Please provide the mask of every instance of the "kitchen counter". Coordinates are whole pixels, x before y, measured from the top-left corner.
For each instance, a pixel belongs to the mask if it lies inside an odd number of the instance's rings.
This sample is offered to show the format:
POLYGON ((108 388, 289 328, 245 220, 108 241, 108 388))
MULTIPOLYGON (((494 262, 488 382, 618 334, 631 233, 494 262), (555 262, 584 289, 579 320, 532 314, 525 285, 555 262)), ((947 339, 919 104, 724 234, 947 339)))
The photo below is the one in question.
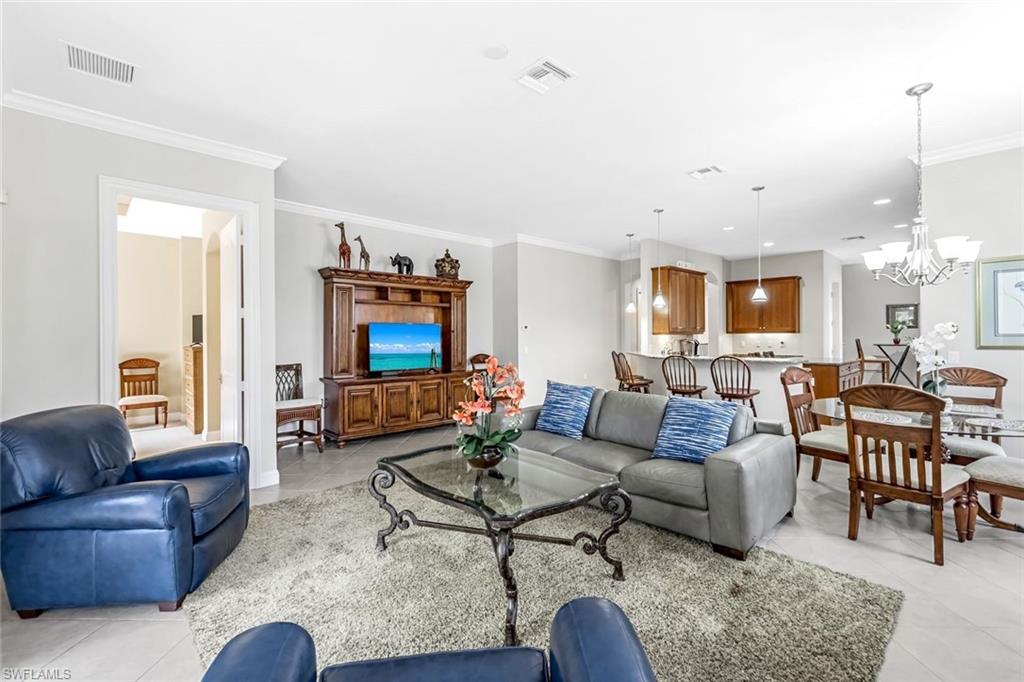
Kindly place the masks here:
MULTIPOLYGON (((786 357, 756 357, 737 355, 737 357, 749 363, 797 365, 807 362, 803 357, 798 355, 786 357)), ((651 359, 661 360, 669 356, 665 355, 645 353, 629 352, 628 355, 651 359)), ((700 355, 698 356, 684 356, 693 361, 705 361, 709 362, 719 356, 712 356, 700 355)))

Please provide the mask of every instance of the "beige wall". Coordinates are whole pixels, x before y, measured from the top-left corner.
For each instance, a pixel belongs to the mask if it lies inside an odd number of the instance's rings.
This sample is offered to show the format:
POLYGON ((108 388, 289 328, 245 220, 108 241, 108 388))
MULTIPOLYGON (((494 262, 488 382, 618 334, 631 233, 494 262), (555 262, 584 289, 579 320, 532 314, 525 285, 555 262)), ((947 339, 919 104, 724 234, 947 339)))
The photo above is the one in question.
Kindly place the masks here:
MULTIPOLYGON (((886 304, 920 303, 920 292, 918 287, 901 287, 883 278, 876 282, 872 273, 862 264, 843 265, 843 313, 844 345, 847 355, 856 355, 855 338, 861 338, 866 355, 880 355, 875 343, 890 343, 893 337, 885 328, 886 304)), ((903 334, 904 340, 920 336, 920 329, 908 329, 903 334)), ((911 377, 914 367, 913 356, 908 356, 904 368, 911 377)))
MULTIPOLYGON (((2 164, 8 203, 3 207, 2 264, 2 377, 3 385, 0 415, 4 418, 65 405, 96 403, 100 396, 99 355, 99 176, 104 175, 253 202, 259 206, 260 309, 258 334, 264 354, 261 366, 255 368, 265 385, 272 386, 275 335, 274 278, 274 171, 5 108, 2 119, 2 164)), ((261 451, 274 453, 274 397, 271 389, 262 396, 258 405, 261 451)), ((276 480, 276 457, 262 457, 252 469, 255 486, 276 480)))

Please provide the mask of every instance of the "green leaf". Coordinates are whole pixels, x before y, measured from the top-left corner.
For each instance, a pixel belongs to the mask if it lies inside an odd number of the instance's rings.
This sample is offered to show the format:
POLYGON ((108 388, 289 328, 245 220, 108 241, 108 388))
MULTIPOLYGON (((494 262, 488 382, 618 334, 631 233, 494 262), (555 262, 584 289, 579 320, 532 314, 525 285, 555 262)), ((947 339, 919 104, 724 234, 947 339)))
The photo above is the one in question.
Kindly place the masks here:
POLYGON ((522 430, 516 428, 504 432, 505 440, 508 443, 514 442, 516 440, 522 435, 522 430))

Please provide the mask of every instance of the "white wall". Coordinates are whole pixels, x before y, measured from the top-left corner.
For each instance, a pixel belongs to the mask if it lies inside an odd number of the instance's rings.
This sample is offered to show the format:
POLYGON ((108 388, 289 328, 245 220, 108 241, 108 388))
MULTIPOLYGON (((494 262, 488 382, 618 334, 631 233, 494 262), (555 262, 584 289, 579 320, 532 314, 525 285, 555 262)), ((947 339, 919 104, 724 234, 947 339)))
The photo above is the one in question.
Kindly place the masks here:
MULTIPOLYGON (((2 401, 0 413, 4 418, 53 407, 98 402, 100 395, 99 358, 99 311, 98 177, 105 175, 250 201, 259 204, 261 294, 260 336, 266 359, 258 369, 266 385, 273 386, 274 330, 274 174, 270 170, 114 134, 5 108, 2 121, 4 183, 9 202, 4 206, 3 259, 2 401)), ((274 404, 271 390, 260 404, 261 446, 273 447, 274 404)), ((255 472, 254 480, 272 476, 277 464, 271 456, 263 462, 272 469, 255 472)))
MULTIPOLYGON (((801 276, 800 332, 796 334, 730 334, 731 351, 741 353, 769 349, 783 352, 803 355, 809 358, 827 357, 829 353, 827 342, 825 306, 828 302, 825 280, 825 251, 811 251, 799 253, 762 257, 762 277, 801 276)), ((757 258, 727 262, 727 281, 757 279, 757 258)), ((838 276, 833 272, 829 272, 833 278, 838 276)))
POLYGON ((499 246, 492 249, 493 303, 492 311, 493 319, 493 348, 491 352, 503 363, 519 364, 518 331, 518 244, 513 243, 499 246))
MULTIPOLYGON (((886 304, 897 304, 920 303, 919 287, 901 287, 883 278, 876 282, 872 273, 862 264, 843 265, 843 316, 844 346, 847 356, 852 357, 856 355, 855 338, 861 338, 866 355, 880 355, 875 343, 891 343, 892 336, 885 327, 886 304)), ((920 336, 920 329, 907 329, 903 335, 904 340, 920 336)), ((914 365, 912 356, 908 356, 904 369, 911 377, 914 365)))
MULTIPOLYGON (((932 238, 962 234, 983 240, 980 259, 1024 255, 1024 149, 1020 148, 927 167, 924 172, 924 211, 931 225, 932 238)), ((959 275, 943 284, 921 289, 921 323, 924 330, 939 322, 954 321, 960 325, 960 335, 945 349, 959 355, 959 364, 981 367, 1005 376, 1009 382, 1004 394, 1004 404, 1010 417, 1019 418, 1024 414, 1024 350, 977 349, 975 335, 975 274, 973 270, 969 276, 959 275)), ((1009 453, 1024 457, 1024 445, 1017 438, 1003 438, 1003 444, 1009 453)))
MULTIPOLYGON (((337 266, 339 231, 334 225, 336 220, 278 211, 276 219, 277 363, 302 362, 305 398, 323 396, 320 380, 323 375, 323 281, 317 271, 324 266, 337 266)), ((354 246, 353 263, 357 265, 359 245, 352 240, 361 234, 371 257, 371 270, 394 271, 389 259, 398 251, 413 258, 415 274, 434 275, 434 261, 443 256, 445 248, 449 248, 453 257, 460 260, 460 278, 473 281, 467 293, 467 357, 480 352, 492 353, 493 337, 492 255, 491 248, 362 225, 346 221, 347 240, 354 246)))
POLYGON ((518 351, 520 374, 526 385, 526 404, 542 403, 548 379, 573 384, 612 388, 616 386, 610 353, 618 347, 620 318, 620 263, 616 260, 520 243, 518 247, 518 351))

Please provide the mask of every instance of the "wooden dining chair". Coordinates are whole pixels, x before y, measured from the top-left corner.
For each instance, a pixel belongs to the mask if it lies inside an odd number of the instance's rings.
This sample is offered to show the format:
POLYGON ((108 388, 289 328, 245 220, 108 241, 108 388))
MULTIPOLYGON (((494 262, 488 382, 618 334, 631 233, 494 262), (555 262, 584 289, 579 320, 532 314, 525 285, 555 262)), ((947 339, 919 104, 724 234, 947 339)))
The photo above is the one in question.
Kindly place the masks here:
POLYGON ((322 421, 322 405, 318 399, 303 399, 302 363, 276 364, 276 401, 277 449, 290 445, 311 442, 315 444, 319 452, 323 452, 322 421), (306 430, 307 421, 315 423, 315 431, 306 430), (280 431, 281 427, 295 424, 295 429, 280 431))
POLYGON ((490 355, 486 353, 478 353, 470 357, 469 361, 472 372, 478 372, 486 370, 486 364, 490 355))
POLYGON ((624 353, 613 351, 611 352, 615 373, 615 377, 619 384, 619 390, 622 391, 649 393, 649 387, 654 381, 638 375, 634 375, 624 353))
POLYGON ((698 398, 703 398, 703 393, 708 387, 697 384, 697 377, 695 365, 688 358, 678 355, 672 355, 666 357, 662 362, 662 371, 668 391, 673 395, 688 396, 697 395, 698 398))
POLYGON ((882 382, 886 384, 889 380, 889 360, 875 356, 869 356, 865 355, 861 339, 859 337, 854 339, 858 358, 861 362, 862 371, 862 375, 868 371, 873 372, 879 371, 882 376, 882 382))
POLYGON ((752 388, 751 370, 748 364, 737 356, 724 355, 715 358, 711 364, 710 369, 716 393, 725 401, 738 401, 744 404, 748 404, 756 418, 757 413, 753 398, 760 393, 759 389, 752 388))
POLYGON ((845 409, 850 471, 849 481, 850 503, 848 536, 852 540, 857 540, 862 494, 868 520, 873 517, 874 495, 927 506, 931 510, 934 562, 943 566, 943 509, 946 501, 955 500, 954 508, 957 536, 960 542, 973 538, 977 514, 977 501, 969 489, 969 476, 961 467, 942 463, 941 417, 944 404, 942 399, 917 389, 889 384, 871 384, 848 389, 841 394, 845 409), (914 422, 902 423, 900 412, 925 414, 931 418, 927 427, 914 422))
POLYGON ((168 398, 159 392, 159 370, 160 362, 153 359, 140 357, 126 359, 118 364, 120 393, 118 406, 126 421, 130 410, 145 409, 151 408, 154 410, 155 424, 159 424, 161 412, 163 416, 163 428, 167 428, 168 410, 168 398))
POLYGON ((822 459, 848 464, 849 459, 845 426, 821 425, 818 418, 811 408, 815 398, 813 386, 813 373, 801 367, 792 366, 781 372, 780 378, 784 393, 790 422, 797 446, 796 466, 799 473, 801 455, 813 456, 812 481, 818 481, 822 459))

